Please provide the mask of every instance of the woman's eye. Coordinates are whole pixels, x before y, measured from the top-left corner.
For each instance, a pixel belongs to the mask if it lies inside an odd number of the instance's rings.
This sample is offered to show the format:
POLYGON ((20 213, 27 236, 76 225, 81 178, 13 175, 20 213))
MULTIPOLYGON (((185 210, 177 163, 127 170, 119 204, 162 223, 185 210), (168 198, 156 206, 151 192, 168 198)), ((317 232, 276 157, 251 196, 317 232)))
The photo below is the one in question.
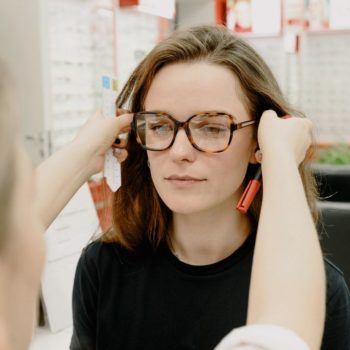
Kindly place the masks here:
POLYGON ((199 130, 204 133, 214 134, 218 134, 227 132, 227 127, 219 125, 205 125, 207 126, 202 126, 199 130))
POLYGON ((170 125, 168 124, 163 124, 159 123, 157 124, 153 124, 149 125, 149 129, 152 131, 156 132, 161 133, 172 131, 172 129, 170 125))

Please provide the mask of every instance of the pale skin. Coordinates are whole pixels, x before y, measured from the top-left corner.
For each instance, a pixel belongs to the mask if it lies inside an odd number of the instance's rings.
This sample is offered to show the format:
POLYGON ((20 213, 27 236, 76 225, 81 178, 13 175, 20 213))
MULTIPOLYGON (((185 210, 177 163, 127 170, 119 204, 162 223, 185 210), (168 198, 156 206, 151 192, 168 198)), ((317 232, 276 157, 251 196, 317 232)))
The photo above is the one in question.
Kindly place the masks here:
MULTIPOLYGON (((128 128, 132 120, 132 114, 128 113, 122 113, 126 110, 119 109, 118 114, 123 114, 116 118, 104 118, 99 111, 86 123, 75 140, 57 152, 37 167, 36 172, 38 210, 45 227, 48 227, 53 220, 67 203, 75 192, 93 175, 103 170, 105 152, 113 143, 120 131, 128 128)), ((120 155, 125 158, 125 151, 120 155)))
MULTIPOLYGON (((258 134, 259 146, 263 155, 264 196, 255 249, 248 314, 248 323, 272 323, 290 328, 305 340, 312 349, 318 349, 321 341, 324 319, 325 279, 320 249, 297 168, 310 144, 311 122, 302 119, 284 120, 277 118, 274 112, 268 111, 263 115, 258 134), (283 181, 288 178, 288 189, 283 181)), ((174 213, 174 233, 172 243, 180 260, 197 265, 209 264, 220 260, 232 253, 244 242, 251 228, 248 218, 234 209, 242 190, 241 185, 247 165, 261 160, 255 156, 257 142, 253 137, 253 131, 251 127, 240 130, 234 137, 231 148, 217 156, 200 153, 189 143, 181 129, 172 148, 164 153, 149 154, 152 177, 160 194, 174 213), (178 190, 163 179, 169 172, 191 171, 203 180, 204 189, 191 190, 186 194, 177 195, 178 190)), ((28 220, 22 226, 14 227, 19 237, 13 237, 14 243, 27 237, 27 249, 22 250, 30 253, 25 263, 31 271, 26 271, 21 258, 7 265, 18 266, 18 282, 20 286, 25 275, 33 276, 33 284, 25 282, 27 289, 17 287, 18 300, 25 305, 34 305, 38 289, 43 260, 42 253, 31 255, 30 251, 42 251, 42 242, 31 241, 29 233, 35 232, 37 238, 44 231, 80 186, 94 173, 102 170, 104 154, 121 130, 130 125, 132 114, 123 114, 117 118, 108 120, 97 115, 88 122, 76 140, 40 165, 36 171, 36 212, 28 212, 28 216, 37 218, 35 222, 28 220)), ((236 78, 222 67, 196 63, 197 67, 186 65, 175 65, 167 67, 157 75, 146 98, 146 109, 164 110, 180 120, 184 120, 194 113, 206 110, 226 109, 240 121, 250 119, 244 106, 236 78), (166 91, 172 92, 173 103, 166 91), (187 77, 186 85, 182 79, 187 77), (230 97, 225 99, 226 91, 230 97)), ((28 315, 1 313, 4 334, 2 348, 23 350, 28 346, 32 313, 29 308, 28 315), (19 318, 25 323, 23 338, 17 336, 20 332, 15 322, 9 323, 6 317, 19 318)), ((28 176, 20 176, 13 212, 25 212, 30 205, 20 204, 23 188, 31 188, 33 183, 28 176)), ((21 151, 17 162, 22 166, 20 173, 25 175, 33 172, 27 159, 21 151)), ((121 162, 127 155, 124 150, 117 156, 121 162)), ((10 249, 8 260, 14 259, 10 249)), ((8 288, 3 280, 3 290, 8 288)))
MULTIPOLYGON (((14 157, 15 163, 15 181, 10 222, 11 229, 0 255, 0 350, 24 350, 28 348, 32 336, 35 312, 39 293, 40 279, 44 263, 44 246, 43 235, 45 230, 59 213, 74 194, 94 173, 102 171, 105 153, 121 130, 130 125, 131 115, 125 114, 117 118, 105 119, 98 112, 85 125, 76 139, 44 162, 35 170, 26 153, 17 141, 15 147, 14 157)), ((125 151, 119 155, 125 158, 125 151)))
POLYGON ((284 120, 276 118, 276 114, 272 111, 268 111, 263 114, 260 124, 258 134, 259 144, 263 155, 262 166, 264 190, 263 203, 259 223, 254 255, 248 311, 248 324, 267 323, 281 325, 294 331, 305 340, 311 349, 320 349, 325 315, 325 288, 326 282, 322 254, 316 231, 307 202, 298 169, 311 143, 311 122, 305 119, 295 118, 284 120))

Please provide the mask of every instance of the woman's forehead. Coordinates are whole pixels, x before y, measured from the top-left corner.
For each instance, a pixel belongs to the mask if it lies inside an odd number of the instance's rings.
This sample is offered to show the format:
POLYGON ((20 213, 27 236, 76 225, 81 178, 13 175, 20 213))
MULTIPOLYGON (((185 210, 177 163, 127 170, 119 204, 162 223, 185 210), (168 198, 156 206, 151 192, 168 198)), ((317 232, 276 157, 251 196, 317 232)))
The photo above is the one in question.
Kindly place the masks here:
POLYGON ((146 110, 154 110, 163 111, 173 115, 180 119, 184 118, 202 111, 224 111, 237 117, 238 120, 246 120, 249 116, 244 105, 241 97, 242 93, 238 79, 234 75, 228 68, 219 65, 215 65, 204 62, 197 62, 193 63, 182 63, 169 65, 161 69, 156 75, 147 94, 144 105, 146 110))

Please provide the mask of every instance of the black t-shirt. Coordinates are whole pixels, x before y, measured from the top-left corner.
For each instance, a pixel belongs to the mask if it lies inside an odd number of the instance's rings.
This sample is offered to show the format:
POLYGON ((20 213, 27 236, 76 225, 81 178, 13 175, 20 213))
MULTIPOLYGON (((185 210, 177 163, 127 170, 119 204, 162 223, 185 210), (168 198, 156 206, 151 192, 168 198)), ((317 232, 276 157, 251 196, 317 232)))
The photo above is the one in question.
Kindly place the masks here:
MULTIPOLYGON (((234 328, 245 324, 247 313, 249 287, 255 238, 255 234, 251 234, 239 249, 222 261, 207 266, 192 266, 178 260, 164 244, 159 247, 156 252, 145 253, 137 257, 132 255, 115 243, 94 242, 85 249, 77 266, 73 294, 73 311, 74 329, 70 350, 114 350, 118 349, 167 350, 200 350, 213 349, 226 334, 234 328)), ((325 258, 327 277, 327 312, 322 350, 350 350, 350 295, 341 271, 325 258)))

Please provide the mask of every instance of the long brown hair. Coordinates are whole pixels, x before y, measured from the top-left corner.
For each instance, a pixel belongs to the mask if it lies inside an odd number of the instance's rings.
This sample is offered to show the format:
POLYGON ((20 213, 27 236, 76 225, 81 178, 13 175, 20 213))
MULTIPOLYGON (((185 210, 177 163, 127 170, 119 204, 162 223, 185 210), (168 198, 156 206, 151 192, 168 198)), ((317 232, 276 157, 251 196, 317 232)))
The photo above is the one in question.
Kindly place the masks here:
MULTIPOLYGON (((167 39, 158 44, 154 48, 135 69, 126 83, 116 101, 117 107, 126 107, 132 112, 144 110, 144 102, 152 82, 157 72, 165 66, 176 63, 203 61, 228 68, 239 79, 243 93, 244 103, 252 118, 259 120, 263 112, 268 109, 273 109, 280 117, 290 113, 295 116, 304 117, 301 113, 293 109, 286 101, 271 71, 263 60, 248 44, 224 27, 208 26, 199 26, 182 31, 176 32, 167 39)), ((160 198, 153 184, 147 162, 146 152, 139 147, 135 139, 135 135, 131 133, 128 144, 128 159, 122 163, 122 186, 113 197, 112 222, 112 228, 102 236, 102 240, 110 242, 118 242, 129 250, 134 251, 143 243, 147 243, 154 247, 167 238, 171 229, 172 219, 172 214, 160 198)), ((316 190, 315 181, 305 160, 300 166, 300 172, 309 205, 315 221, 317 220, 316 201, 316 190)), ((254 201, 249 213, 253 224, 257 224, 262 202, 262 190, 254 201)), ((245 184, 252 176, 256 169, 256 165, 249 165, 245 179, 245 184)))

